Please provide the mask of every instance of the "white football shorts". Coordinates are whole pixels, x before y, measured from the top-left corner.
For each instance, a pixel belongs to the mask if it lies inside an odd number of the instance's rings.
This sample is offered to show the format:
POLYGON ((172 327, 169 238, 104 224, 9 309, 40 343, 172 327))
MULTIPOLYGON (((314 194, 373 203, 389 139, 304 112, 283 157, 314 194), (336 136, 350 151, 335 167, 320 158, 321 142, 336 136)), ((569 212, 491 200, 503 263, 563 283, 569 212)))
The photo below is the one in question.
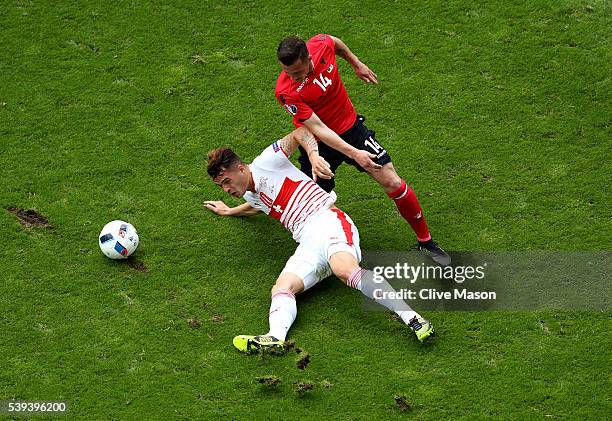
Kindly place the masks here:
POLYGON ((335 208, 320 211, 311 217, 307 222, 300 237, 300 243, 295 252, 288 260, 282 272, 289 272, 295 274, 303 280, 305 291, 324 279, 332 275, 329 259, 333 254, 343 251, 348 252, 356 258, 359 263, 361 259, 361 252, 359 244, 359 233, 351 218, 339 209, 335 208))

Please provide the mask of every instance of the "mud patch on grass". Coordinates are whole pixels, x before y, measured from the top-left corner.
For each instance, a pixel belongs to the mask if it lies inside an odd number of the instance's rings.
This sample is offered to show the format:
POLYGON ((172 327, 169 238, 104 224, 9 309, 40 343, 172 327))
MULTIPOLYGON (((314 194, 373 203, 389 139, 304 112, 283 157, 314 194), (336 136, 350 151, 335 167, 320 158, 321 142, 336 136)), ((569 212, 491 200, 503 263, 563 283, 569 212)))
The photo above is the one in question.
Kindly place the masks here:
POLYGON ((271 356, 278 356, 285 355, 287 351, 284 347, 263 347, 259 350, 259 354, 261 358, 261 359, 265 360, 267 358, 271 356))
POLYGON ((191 318, 187 320, 187 321, 189 325, 192 329, 199 329, 201 326, 201 322, 196 318, 191 318))
POLYGON ((50 228, 51 226, 47 218, 42 215, 36 211, 32 209, 27 210, 14 207, 9 207, 7 210, 17 216, 21 224, 28 227, 35 227, 50 228))
POLYGON ((275 387, 281 384, 282 380, 281 379, 277 377, 272 375, 267 375, 269 376, 256 377, 255 381, 260 384, 267 387, 275 387))
POLYGON ((297 346, 294 340, 287 340, 289 341, 285 341, 284 346, 287 351, 292 350, 293 350, 297 353, 295 354, 300 354, 304 351, 301 348, 297 347, 297 346))
POLYGON ((407 399, 405 395, 399 395, 399 394, 394 396, 394 399, 399 410, 403 412, 406 412, 411 410, 411 405, 409 401, 407 399))
POLYGON ((301 370, 305 370, 305 369, 310 363, 310 356, 311 355, 306 352, 305 352, 301 354, 296 362, 297 367, 301 370))
POLYGON ((146 265, 141 261, 134 258, 127 259, 127 263, 130 268, 140 272, 146 273, 149 271, 146 265))
POLYGON ((295 391, 296 391, 298 395, 302 396, 314 388, 314 384, 312 382, 306 381, 300 381, 295 384, 295 391))

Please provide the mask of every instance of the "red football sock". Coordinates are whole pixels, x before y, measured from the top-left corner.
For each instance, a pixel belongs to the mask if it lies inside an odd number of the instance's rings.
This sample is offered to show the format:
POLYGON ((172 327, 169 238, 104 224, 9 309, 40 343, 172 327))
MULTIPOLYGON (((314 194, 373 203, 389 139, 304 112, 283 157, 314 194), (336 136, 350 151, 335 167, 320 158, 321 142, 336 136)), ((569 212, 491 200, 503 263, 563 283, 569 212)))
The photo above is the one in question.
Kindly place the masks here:
POLYGON ((396 190, 387 195, 392 199, 393 199, 401 215, 411 226, 414 232, 416 233, 418 241, 427 241, 431 239, 431 236, 425 219, 422 213, 422 209, 414 192, 403 179, 401 186, 396 190))

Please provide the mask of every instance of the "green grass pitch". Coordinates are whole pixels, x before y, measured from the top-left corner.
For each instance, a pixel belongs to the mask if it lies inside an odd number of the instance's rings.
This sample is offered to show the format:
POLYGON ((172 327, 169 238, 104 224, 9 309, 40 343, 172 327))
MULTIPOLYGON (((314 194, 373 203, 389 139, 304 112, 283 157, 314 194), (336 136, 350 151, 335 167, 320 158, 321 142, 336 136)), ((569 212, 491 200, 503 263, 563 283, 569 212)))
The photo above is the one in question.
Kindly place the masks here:
MULTIPOLYGON (((201 207, 202 200, 227 200, 205 175, 205 151, 226 144, 250 160, 269 143, 291 130, 290 118, 273 97, 278 67, 275 58, 276 45, 286 35, 309 37, 322 31, 338 36, 379 76, 379 86, 364 85, 342 61, 341 75, 355 105, 418 194, 435 238, 451 251, 523 250, 606 251, 612 246, 610 94, 612 3, 606 0, 482 1, 314 1, 301 3, 240 1, 112 2, 4 0, 0 14, 0 400, 67 400, 70 417, 88 419, 389 419, 605 419, 611 415, 612 322, 609 312, 437 312, 428 314, 440 335, 431 345, 422 346, 388 313, 363 311, 359 294, 331 278, 298 299, 298 318, 289 335, 311 358, 305 370, 299 369, 295 352, 279 358, 242 356, 230 344, 234 334, 266 332, 270 288, 295 246, 289 234, 263 216, 247 219, 221 219, 201 207), (95 244, 100 228, 112 219, 126 219, 138 228, 142 243, 136 255, 148 271, 140 271, 104 258, 95 244), (49 219, 50 228, 25 228, 8 208, 34 209, 49 219), (268 376, 272 385, 260 384, 257 379, 268 376)), ((338 172, 338 205, 352 216, 360 230, 363 250, 401 250, 413 247, 413 236, 379 188, 365 176, 345 167, 338 172)))

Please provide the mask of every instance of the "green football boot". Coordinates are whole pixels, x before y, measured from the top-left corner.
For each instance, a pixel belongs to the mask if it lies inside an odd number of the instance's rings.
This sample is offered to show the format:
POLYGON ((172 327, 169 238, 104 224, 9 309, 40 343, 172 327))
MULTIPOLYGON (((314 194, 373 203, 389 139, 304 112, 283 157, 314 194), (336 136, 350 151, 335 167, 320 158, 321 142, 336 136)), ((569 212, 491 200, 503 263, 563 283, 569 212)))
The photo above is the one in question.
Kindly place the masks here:
POLYGON ((422 343, 433 335, 434 335, 434 329, 429 321, 419 316, 420 317, 415 317, 411 319, 408 325, 414 332, 418 340, 422 343))
POLYGON ((233 338, 233 345, 240 351, 249 354, 260 352, 265 353, 273 353, 271 354, 282 353, 285 351, 284 342, 272 336, 264 335, 253 336, 251 335, 240 335, 233 338))

